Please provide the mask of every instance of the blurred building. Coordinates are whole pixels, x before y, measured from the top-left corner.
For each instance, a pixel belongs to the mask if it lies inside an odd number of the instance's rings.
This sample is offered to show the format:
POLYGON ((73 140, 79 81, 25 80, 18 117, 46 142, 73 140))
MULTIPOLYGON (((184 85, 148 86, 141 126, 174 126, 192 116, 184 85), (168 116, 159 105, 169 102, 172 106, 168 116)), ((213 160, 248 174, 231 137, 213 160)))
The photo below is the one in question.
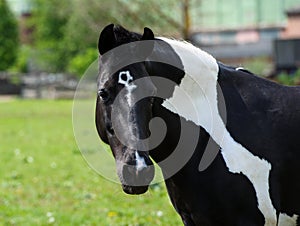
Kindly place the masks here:
POLYGON ((297 71, 298 68, 300 68, 300 5, 292 8, 286 11, 287 17, 287 24, 281 33, 279 38, 274 41, 274 51, 275 71, 278 72, 284 71, 292 74, 297 71))
POLYGON ((299 5, 286 11, 287 17, 288 17, 287 22, 287 24, 283 32, 282 33, 281 37, 287 39, 296 38, 300 38, 300 3, 299 5))
POLYGON ((287 21, 285 11, 299 4, 299 0, 191 0, 191 3, 196 2, 192 5, 191 14, 194 30, 199 31, 232 29, 266 27, 272 27, 285 26, 287 21))
POLYGON ((297 13, 296 6, 299 5, 299 0, 225 0, 201 0, 198 7, 192 9, 192 21, 193 25, 191 35, 191 41, 205 50, 209 52, 217 58, 223 60, 261 56, 272 57, 274 52, 273 47, 273 43, 275 39, 279 39, 283 36, 287 37, 296 36, 300 31, 300 23, 297 17, 297 13))
POLYGON ((28 21, 31 15, 32 8, 32 4, 30 0, 6 0, 8 3, 10 7, 16 16, 19 22, 20 35, 20 39, 21 43, 30 43, 33 41, 32 38, 32 34, 33 28, 29 25, 28 21))

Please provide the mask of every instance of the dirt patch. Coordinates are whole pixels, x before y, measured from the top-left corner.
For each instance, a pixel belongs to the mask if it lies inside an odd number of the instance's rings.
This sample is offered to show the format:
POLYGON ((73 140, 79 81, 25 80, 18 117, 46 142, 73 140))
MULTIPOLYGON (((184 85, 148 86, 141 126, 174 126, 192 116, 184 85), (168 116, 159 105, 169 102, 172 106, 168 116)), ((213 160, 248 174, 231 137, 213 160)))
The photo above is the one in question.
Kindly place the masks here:
POLYGON ((0 95, 0 103, 3 103, 10 102, 16 99, 16 96, 14 95, 0 95))

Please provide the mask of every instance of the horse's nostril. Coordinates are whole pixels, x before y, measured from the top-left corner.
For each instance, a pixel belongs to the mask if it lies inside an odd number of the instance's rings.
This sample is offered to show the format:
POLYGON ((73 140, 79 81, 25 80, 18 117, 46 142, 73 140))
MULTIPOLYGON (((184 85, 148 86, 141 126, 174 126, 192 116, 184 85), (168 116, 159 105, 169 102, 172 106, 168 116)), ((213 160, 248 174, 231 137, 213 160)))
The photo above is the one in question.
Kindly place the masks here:
POLYGON ((150 166, 149 166, 143 169, 141 173, 143 176, 144 180, 146 184, 151 184, 149 183, 153 180, 154 176, 154 166, 152 165, 150 166))
POLYGON ((136 171, 135 167, 132 165, 124 165, 122 171, 123 182, 127 185, 132 186, 137 186, 136 177, 137 179, 136 171))
POLYGON ((144 186, 149 185, 152 180, 154 176, 154 170, 153 166, 149 166, 142 169, 143 170, 138 170, 135 165, 124 165, 122 171, 123 182, 127 185, 132 186, 144 186))

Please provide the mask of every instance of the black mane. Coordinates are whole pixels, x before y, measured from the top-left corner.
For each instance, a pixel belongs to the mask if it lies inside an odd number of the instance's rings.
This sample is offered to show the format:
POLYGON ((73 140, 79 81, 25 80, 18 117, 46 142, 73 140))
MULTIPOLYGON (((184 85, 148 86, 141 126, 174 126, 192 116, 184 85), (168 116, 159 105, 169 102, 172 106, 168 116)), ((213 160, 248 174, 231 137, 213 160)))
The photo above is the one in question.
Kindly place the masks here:
POLYGON ((141 34, 135 32, 131 32, 127 30, 123 27, 119 25, 114 25, 113 32, 114 30, 116 41, 118 45, 127 44, 127 43, 141 40, 142 36, 141 34))

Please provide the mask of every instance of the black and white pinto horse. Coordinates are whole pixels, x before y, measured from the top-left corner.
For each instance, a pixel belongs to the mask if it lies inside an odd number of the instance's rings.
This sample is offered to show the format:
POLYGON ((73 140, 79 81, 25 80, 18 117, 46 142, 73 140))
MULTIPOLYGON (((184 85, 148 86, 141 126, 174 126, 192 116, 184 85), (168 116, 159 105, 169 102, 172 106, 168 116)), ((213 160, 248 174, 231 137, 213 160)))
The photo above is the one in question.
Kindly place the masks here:
MULTIPOLYGON (((146 192, 154 176, 153 164, 150 156, 161 168, 172 204, 180 215, 184 225, 226 225, 230 226, 265 225, 299 225, 300 199, 300 88, 283 86, 256 76, 247 70, 226 66, 218 62, 211 56, 189 43, 166 38, 155 37, 149 28, 145 28, 143 34, 131 32, 120 26, 110 24, 100 34, 98 49, 100 54, 99 65, 98 96, 96 106, 96 125, 100 138, 110 146, 116 162, 118 175, 125 193, 140 194, 146 192), (191 131, 199 131, 194 151, 183 166, 174 173, 167 165, 159 164, 172 155, 178 145, 182 127, 186 127, 191 131), (146 144, 140 149, 132 147, 120 140, 116 130, 127 131, 130 136, 124 136, 133 144, 137 138, 145 139, 153 135, 155 128, 149 129, 150 120, 158 117, 163 120, 167 129, 163 139, 156 147, 147 148, 146 144), (216 156, 206 170, 199 170, 199 165, 211 137, 214 143, 216 156), (110 70, 124 59, 133 57, 143 52, 144 61, 136 62, 118 69, 110 70), (153 77, 166 78, 176 84, 164 88, 163 93, 158 97, 154 97, 161 85, 151 79, 153 77), (141 51, 133 44, 145 40, 154 40, 153 45, 141 51), (128 43, 128 56, 119 56, 113 50, 128 43), (222 93, 226 107, 226 117, 222 116, 218 100, 222 93), (120 109, 113 112, 113 103, 120 92, 124 92, 118 99, 120 109), (181 95, 182 89, 191 98, 193 109, 181 95), (147 96, 141 100, 134 101, 139 92, 147 92, 147 96), (176 63, 176 67, 164 62, 166 59, 176 63), (137 83, 140 78, 144 78, 143 82, 137 83), (150 61, 155 56, 156 61, 150 61), (195 108, 198 114, 193 114, 195 108), (113 123, 113 117, 118 121, 113 123), (163 59, 161 63, 156 60, 163 59)), ((180 158, 184 158, 188 150, 184 147, 180 147, 180 158)), ((180 162, 181 159, 172 159, 173 163, 180 162)))

